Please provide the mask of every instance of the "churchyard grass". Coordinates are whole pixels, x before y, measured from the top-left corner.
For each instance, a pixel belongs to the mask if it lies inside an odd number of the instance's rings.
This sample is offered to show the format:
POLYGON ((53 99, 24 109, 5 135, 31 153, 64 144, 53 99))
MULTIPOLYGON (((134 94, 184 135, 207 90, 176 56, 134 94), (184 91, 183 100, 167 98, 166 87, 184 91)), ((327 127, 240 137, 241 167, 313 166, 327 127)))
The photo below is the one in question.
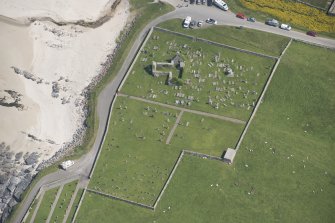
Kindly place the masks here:
POLYGON ((274 64, 274 60, 208 44, 203 42, 195 42, 187 38, 168 33, 158 31, 154 31, 135 64, 130 74, 120 92, 130 95, 142 97, 147 99, 200 111, 222 115, 246 121, 249 117, 253 108, 268 77, 274 64), (182 86, 170 86, 166 84, 167 80, 167 76, 154 77, 151 72, 152 66, 152 61, 161 62, 168 62, 178 53, 183 58, 185 65, 181 78, 178 78, 180 72, 175 68, 171 68, 174 77, 182 82, 182 86), (229 77, 224 73, 228 66, 234 73, 234 77, 229 77))

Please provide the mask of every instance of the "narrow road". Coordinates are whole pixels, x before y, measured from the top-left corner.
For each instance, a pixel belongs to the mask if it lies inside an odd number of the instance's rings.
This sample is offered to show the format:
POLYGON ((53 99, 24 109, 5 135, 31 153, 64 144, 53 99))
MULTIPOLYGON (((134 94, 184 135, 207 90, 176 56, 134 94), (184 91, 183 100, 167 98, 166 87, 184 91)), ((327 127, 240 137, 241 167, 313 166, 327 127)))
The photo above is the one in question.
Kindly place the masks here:
MULTIPOLYGON (((308 36, 304 33, 298 32, 293 30, 289 31, 282 30, 278 28, 267 26, 260 22, 251 23, 237 18, 235 16, 232 12, 224 12, 215 7, 211 7, 195 5, 190 5, 187 7, 177 8, 173 11, 155 19, 145 26, 145 27, 139 34, 121 68, 113 80, 103 89, 98 98, 97 107, 97 114, 99 118, 99 126, 94 144, 89 152, 76 161, 76 163, 66 171, 60 170, 50 174, 40 179, 34 186, 22 202, 19 212, 12 221, 16 223, 21 222, 26 213, 29 208, 31 203, 42 186, 52 182, 70 178, 75 178, 79 176, 86 177, 88 176, 94 163, 95 158, 100 146, 102 140, 107 128, 107 122, 110 112, 111 104, 121 82, 136 54, 141 44, 150 28, 164 21, 174 18, 184 18, 188 15, 195 19, 204 19, 211 17, 218 20, 218 25, 241 26, 266 32, 273 33, 310 43, 319 45, 335 49, 335 40, 319 37, 312 37, 308 36)), ((175 6, 182 3, 182 1, 172 0, 165 0, 175 6)))

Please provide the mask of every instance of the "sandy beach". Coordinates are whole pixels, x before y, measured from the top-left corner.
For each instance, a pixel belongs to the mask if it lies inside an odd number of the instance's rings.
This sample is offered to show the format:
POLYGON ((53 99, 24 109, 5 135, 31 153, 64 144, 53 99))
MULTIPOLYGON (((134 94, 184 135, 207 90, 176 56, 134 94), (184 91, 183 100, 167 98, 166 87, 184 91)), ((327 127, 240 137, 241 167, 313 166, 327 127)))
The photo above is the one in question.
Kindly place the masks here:
POLYGON ((0 39, 0 46, 2 50, 0 54, 0 96, 2 103, 0 107, 0 141, 10 146, 10 150, 15 153, 37 152, 40 156, 37 164, 52 157, 58 150, 71 141, 77 129, 83 126, 84 117, 83 108, 85 98, 81 93, 91 82, 94 77, 98 75, 107 56, 116 46, 115 41, 126 24, 129 14, 129 1, 122 0, 111 12, 111 7, 116 0, 81 1, 77 0, 68 1, 62 0, 51 1, 35 0, 24 1, 20 0, 0 0, 0 28, 1 32, 0 39), (107 14, 112 18, 97 27, 75 25, 77 21, 94 22, 107 14), (68 24, 60 26, 55 23, 62 22, 68 24), (29 22, 33 18, 34 22, 29 22))

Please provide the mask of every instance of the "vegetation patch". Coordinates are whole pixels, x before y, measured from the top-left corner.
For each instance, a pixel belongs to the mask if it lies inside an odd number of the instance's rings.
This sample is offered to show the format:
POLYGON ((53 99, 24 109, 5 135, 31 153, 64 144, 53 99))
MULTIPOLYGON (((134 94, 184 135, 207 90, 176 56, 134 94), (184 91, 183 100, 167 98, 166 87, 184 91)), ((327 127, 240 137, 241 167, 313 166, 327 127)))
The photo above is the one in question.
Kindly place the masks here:
POLYGON ((248 8, 254 10, 266 13, 274 16, 283 22, 289 23, 296 26, 315 31, 320 32, 335 33, 335 18, 331 16, 328 16, 325 12, 298 2, 277 0, 270 1, 264 0, 240 0, 243 5, 248 8))
POLYGON ((121 91, 123 93, 177 106, 231 117, 243 120, 247 120, 262 90, 274 63, 273 59, 256 56, 234 50, 219 47, 202 42, 195 42, 188 38, 172 34, 159 31, 154 31, 135 64, 121 91), (183 67, 182 84, 174 85, 169 83, 170 77, 168 74, 157 75, 152 72, 156 61, 168 63, 178 56, 183 57, 183 67))

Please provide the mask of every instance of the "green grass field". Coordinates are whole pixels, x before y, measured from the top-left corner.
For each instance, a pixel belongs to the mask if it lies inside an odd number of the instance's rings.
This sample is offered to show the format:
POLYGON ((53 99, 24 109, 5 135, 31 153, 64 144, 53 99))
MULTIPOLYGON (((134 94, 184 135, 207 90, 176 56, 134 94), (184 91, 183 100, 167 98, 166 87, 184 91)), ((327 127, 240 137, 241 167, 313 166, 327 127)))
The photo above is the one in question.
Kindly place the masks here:
POLYGON ((58 223, 62 223, 67 209, 74 192, 77 185, 78 181, 73 181, 73 182, 66 184, 65 184, 58 200, 57 204, 51 217, 50 222, 55 223, 60 222, 58 223))
POLYGON ((335 68, 332 63, 335 59, 335 52, 301 43, 293 42, 283 58, 275 74, 261 106, 251 126, 232 166, 228 166, 218 161, 206 160, 188 156, 184 157, 156 210, 152 211, 90 193, 85 198, 78 217, 77 222, 91 222, 99 216, 104 223, 112 218, 114 222, 181 222, 217 222, 333 222, 335 205, 335 164, 333 160, 335 153, 334 147, 335 137, 334 129, 335 91, 335 68), (103 214, 111 210, 108 215, 103 214))
POLYGON ((289 38, 282 36, 274 34, 246 28, 240 29, 236 27, 226 26, 216 26, 208 25, 204 24, 202 28, 188 29, 182 28, 182 19, 174 19, 162 23, 158 25, 160 27, 194 36, 225 44, 244 49, 256 52, 274 56, 279 56, 289 42, 289 38))
POLYGON ((47 191, 46 191, 42 199, 42 201, 40 205, 34 220, 34 222, 45 222, 47 219, 50 211, 55 199, 56 195, 58 191, 59 187, 51 189, 47 191))
POLYGON ((180 126, 179 124, 171 141, 171 145, 176 147, 220 157, 227 148, 234 148, 237 141, 244 127, 244 124, 237 124, 212 118, 185 112, 182 117, 180 126))
MULTIPOLYGON (((122 93, 146 98, 152 100, 196 110, 228 116, 243 120, 248 119, 274 63, 274 60, 211 45, 201 42, 194 42, 184 37, 177 36, 172 34, 155 31, 143 50, 121 90, 122 93), (181 80, 184 84, 181 86, 170 86, 166 84, 167 76, 155 77, 151 74, 151 67, 152 61, 168 61, 175 56, 178 51, 183 58, 186 65, 185 65, 181 80), (224 66, 229 66, 235 73, 235 77, 227 77, 224 72, 224 66)), ((174 77, 177 77, 177 70, 171 67, 174 77)))

